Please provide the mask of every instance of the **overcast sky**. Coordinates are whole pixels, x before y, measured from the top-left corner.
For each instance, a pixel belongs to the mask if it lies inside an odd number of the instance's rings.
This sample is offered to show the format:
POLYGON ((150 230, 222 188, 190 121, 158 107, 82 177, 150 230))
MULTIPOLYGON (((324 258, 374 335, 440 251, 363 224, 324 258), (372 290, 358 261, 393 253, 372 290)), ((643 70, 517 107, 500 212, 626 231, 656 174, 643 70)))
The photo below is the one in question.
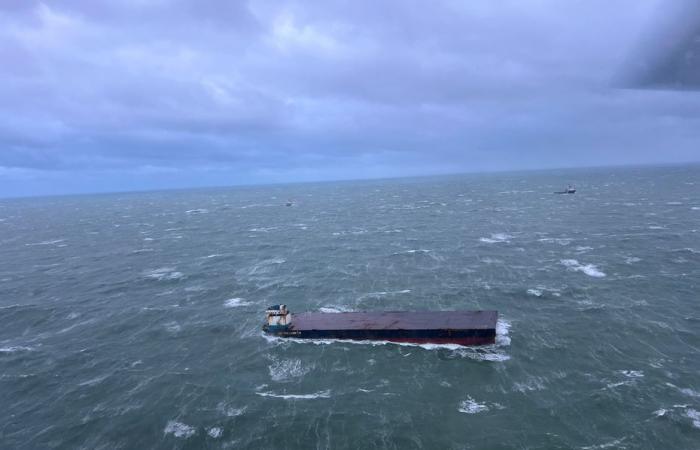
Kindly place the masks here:
POLYGON ((1 0, 0 5, 0 196, 359 178, 537 168, 700 161, 700 92, 620 89, 614 80, 662 9, 655 0, 383 0, 379 1, 69 0, 1 0))

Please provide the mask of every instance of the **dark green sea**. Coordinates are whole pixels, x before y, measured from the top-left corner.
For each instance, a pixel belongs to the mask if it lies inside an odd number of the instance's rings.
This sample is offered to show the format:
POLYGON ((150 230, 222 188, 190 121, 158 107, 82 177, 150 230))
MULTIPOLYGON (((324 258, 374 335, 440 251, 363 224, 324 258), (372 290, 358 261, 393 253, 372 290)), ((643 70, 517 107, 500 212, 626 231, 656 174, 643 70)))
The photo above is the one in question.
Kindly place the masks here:
POLYGON ((148 448, 351 449, 613 449, 700 448, 700 166, 594 169, 84 196, 0 200, 0 449, 144 449, 148 448), (292 311, 497 309, 500 314, 497 345, 481 348, 266 340, 261 331, 265 306, 285 302, 292 311), (571 182, 579 189, 575 195, 553 195, 571 182))

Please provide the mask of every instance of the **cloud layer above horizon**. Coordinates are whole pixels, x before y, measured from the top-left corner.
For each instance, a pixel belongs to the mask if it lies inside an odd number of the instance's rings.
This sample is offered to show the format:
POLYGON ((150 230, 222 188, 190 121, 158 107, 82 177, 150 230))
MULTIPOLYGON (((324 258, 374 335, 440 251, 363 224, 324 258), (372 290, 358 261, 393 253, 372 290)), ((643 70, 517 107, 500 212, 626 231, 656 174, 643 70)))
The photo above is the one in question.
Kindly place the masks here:
POLYGON ((245 1, 187 0, 56 1, 6 0, 0 4, 0 196, 376 177, 570 166, 694 161, 700 159, 700 94, 694 92, 618 89, 613 80, 659 12, 659 3, 653 0, 585 1, 537 0, 438 0, 430 2, 391 0, 381 2, 256 0, 245 1))

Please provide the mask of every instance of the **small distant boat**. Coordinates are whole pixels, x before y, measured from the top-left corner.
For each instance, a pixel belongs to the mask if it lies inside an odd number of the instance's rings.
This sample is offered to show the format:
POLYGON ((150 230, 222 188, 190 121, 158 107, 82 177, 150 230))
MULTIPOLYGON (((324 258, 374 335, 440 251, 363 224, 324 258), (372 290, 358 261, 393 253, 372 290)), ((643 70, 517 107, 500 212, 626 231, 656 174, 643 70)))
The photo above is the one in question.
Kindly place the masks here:
POLYGON ((289 199, 286 203, 286 206, 289 207, 293 206, 293 202, 290 200, 289 199))
POLYGON ((574 186, 570 185, 565 190, 561 191, 556 191, 555 194, 572 194, 576 193, 576 189, 574 186))

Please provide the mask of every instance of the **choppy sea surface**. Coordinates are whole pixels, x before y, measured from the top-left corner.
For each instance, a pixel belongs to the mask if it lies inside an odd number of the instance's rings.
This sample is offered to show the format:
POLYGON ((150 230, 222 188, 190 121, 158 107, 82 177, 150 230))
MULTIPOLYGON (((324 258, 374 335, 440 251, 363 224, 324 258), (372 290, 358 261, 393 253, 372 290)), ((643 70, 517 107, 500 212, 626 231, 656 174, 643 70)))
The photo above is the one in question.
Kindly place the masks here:
POLYGON ((700 166, 535 172, 68 197, 0 200, 0 448, 294 448, 589 449, 700 448, 700 166), (282 302, 294 311, 497 309, 500 313, 498 342, 486 348, 268 340, 260 333, 265 306, 282 302), (579 189, 575 195, 553 195, 571 182, 579 189))

